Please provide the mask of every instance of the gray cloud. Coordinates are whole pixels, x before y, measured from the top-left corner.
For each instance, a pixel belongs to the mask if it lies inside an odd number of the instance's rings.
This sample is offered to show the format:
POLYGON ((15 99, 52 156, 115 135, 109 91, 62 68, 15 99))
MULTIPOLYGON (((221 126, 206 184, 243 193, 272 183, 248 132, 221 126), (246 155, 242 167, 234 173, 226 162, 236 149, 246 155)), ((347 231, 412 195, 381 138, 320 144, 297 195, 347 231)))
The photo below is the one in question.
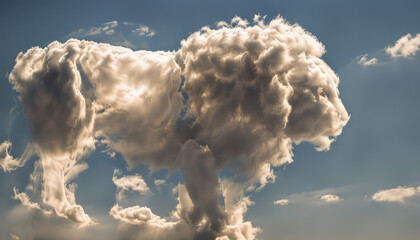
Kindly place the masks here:
MULTIPOLYGON (((65 43, 54 42, 44 49, 35 47, 19 55, 9 79, 20 96, 36 150, 42 164, 32 175, 34 184, 28 189, 35 189, 42 175, 42 202, 58 215, 82 225, 91 225, 95 222, 76 204, 74 178, 88 166, 80 160, 98 144, 104 145, 109 153, 118 152, 123 156, 130 169, 145 163, 154 171, 165 168, 171 170, 180 168, 185 182, 176 188, 179 203, 169 218, 163 218, 154 214, 149 208, 138 206, 124 208, 116 203, 109 213, 121 223, 120 228, 136 232, 132 236, 160 232, 162 238, 169 236, 161 231, 175 232, 185 228, 185 238, 206 239, 255 239, 260 229, 243 220, 248 207, 253 204, 247 193, 261 189, 276 178, 272 168, 292 162, 292 145, 306 141, 314 144, 318 151, 328 150, 335 137, 339 135, 349 118, 339 96, 337 75, 321 58, 325 51, 323 45, 312 35, 299 26, 289 24, 279 17, 266 24, 261 16, 255 16, 253 25, 236 16, 230 24, 220 22, 217 29, 203 28, 181 42, 181 48, 176 52, 133 51, 126 48, 71 39, 65 43), (233 173, 232 178, 219 180, 218 174, 224 167, 233 173), (225 202, 224 210, 219 202, 221 196, 225 202)), ((127 186, 126 182, 114 176, 117 187, 127 186)), ((114 25, 109 24, 95 31, 111 31, 114 25)), ((145 186, 139 181, 132 186, 145 186)))
POLYGON ((186 218, 189 223, 196 225, 200 223, 205 218, 210 224, 211 230, 218 232, 224 227, 226 221, 226 217, 219 204, 218 184, 217 170, 215 167, 215 159, 209 148, 201 146, 194 141, 188 140, 182 147, 178 156, 186 188, 193 205, 193 207, 186 218))

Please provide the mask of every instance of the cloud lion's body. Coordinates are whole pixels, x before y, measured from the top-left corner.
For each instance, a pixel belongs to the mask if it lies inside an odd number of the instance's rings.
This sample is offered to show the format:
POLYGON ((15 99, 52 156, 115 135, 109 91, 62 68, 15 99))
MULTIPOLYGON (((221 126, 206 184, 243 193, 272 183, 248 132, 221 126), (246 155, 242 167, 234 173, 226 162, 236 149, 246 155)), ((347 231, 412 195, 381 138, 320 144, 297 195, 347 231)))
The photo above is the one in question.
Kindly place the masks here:
POLYGON ((130 219, 125 221, 147 226, 149 220, 141 214, 146 212, 172 229, 187 225, 199 232, 209 232, 209 236, 234 239, 253 239, 258 231, 249 222, 243 223, 243 215, 251 202, 244 194, 245 190, 260 189, 275 178, 272 167, 292 162, 292 143, 311 142, 320 150, 328 150, 333 139, 340 134, 349 117, 339 97, 339 78, 321 58, 325 50, 323 45, 313 36, 297 25, 290 25, 278 17, 266 25, 257 18, 255 25, 247 27, 246 21, 236 27, 221 23, 218 29, 204 28, 181 42, 181 48, 175 52, 134 51, 121 47, 71 39, 65 43, 55 42, 43 49, 37 47, 19 55, 9 80, 20 95, 24 110, 43 169, 43 203, 54 209, 57 214, 81 222, 93 222, 80 206, 71 203, 67 197, 69 183, 79 171, 72 171, 82 156, 95 148, 95 143, 102 142, 112 151, 120 153, 131 168, 143 163, 150 165, 153 170, 180 168, 186 185, 179 185, 179 205, 173 215, 175 222, 168 222, 139 207, 123 209, 118 206, 111 212, 121 220, 125 216, 143 216, 143 220, 130 219), (218 172, 228 165, 234 176, 224 180, 222 195, 225 199, 225 209, 219 205, 218 172), (131 209, 138 212, 134 215, 130 214, 131 209), (180 89, 182 76, 185 81, 180 89))

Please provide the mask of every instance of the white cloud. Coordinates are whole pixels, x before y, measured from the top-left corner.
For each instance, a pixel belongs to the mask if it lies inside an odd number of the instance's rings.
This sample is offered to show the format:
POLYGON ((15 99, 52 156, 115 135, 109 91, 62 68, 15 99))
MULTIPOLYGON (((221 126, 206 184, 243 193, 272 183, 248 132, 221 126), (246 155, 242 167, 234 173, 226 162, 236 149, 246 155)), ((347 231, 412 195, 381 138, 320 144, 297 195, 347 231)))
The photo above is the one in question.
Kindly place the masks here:
POLYGON ((23 167, 25 164, 31 157, 34 153, 34 147, 32 143, 27 144, 26 148, 24 152, 21 157, 17 159, 12 157, 9 153, 9 149, 12 147, 12 143, 9 141, 4 141, 4 142, 0 144, 0 166, 3 170, 4 172, 8 171, 9 172, 15 170, 19 167, 23 167))
POLYGON ((152 213, 152 212, 149 208, 136 206, 127 208, 123 208, 118 205, 114 205, 110 211, 110 215, 117 219, 133 224, 145 224, 163 228, 171 227, 174 223, 169 222, 152 213))
POLYGON ((417 195, 420 195, 420 187, 415 188, 413 187, 404 187, 400 186, 400 187, 384 190, 381 190, 377 192, 372 196, 372 200, 379 202, 398 202, 402 203, 407 199, 417 195))
POLYGON ((114 173, 112 180, 115 185, 119 188, 123 190, 130 191, 137 191, 143 194, 150 192, 150 190, 143 178, 139 175, 138 174, 129 176, 118 177, 122 175, 122 174, 121 170, 116 169, 115 168, 114 173))
POLYGON ((342 201, 343 199, 338 196, 339 195, 328 194, 326 195, 324 195, 320 197, 320 201, 321 200, 328 203, 334 203, 342 201))
POLYGON ((124 193, 126 192, 124 191, 131 191, 138 192, 142 194, 146 194, 151 192, 149 188, 144 180, 141 176, 137 174, 129 176, 121 176, 122 174, 121 170, 115 168, 112 180, 115 185, 116 185, 117 189, 116 196, 116 200, 119 201, 123 200, 125 197, 124 193))
POLYGON ((376 65, 378 63, 378 59, 376 58, 372 58, 368 60, 368 54, 365 54, 361 56, 358 62, 360 65, 367 66, 376 65))
MULTIPOLYGON (((19 94, 42 168, 37 168, 32 181, 36 181, 42 173, 42 201, 59 215, 77 222, 93 223, 81 206, 76 204, 74 178, 88 166, 82 163, 82 157, 96 148, 95 144, 105 145, 107 151, 120 153, 131 169, 143 163, 149 165, 151 170, 168 169, 172 171, 180 168, 185 185, 178 186, 178 205, 170 220, 153 214, 149 208, 137 206, 125 208, 115 204, 110 214, 125 224, 142 225, 141 229, 156 230, 155 223, 182 228, 187 225, 194 230, 185 231, 196 236, 207 235, 217 237, 252 240, 260 230, 244 219, 248 206, 253 204, 246 192, 259 190, 276 179, 272 168, 293 162, 292 144, 311 142, 320 151, 328 150, 349 119, 338 92, 339 77, 321 58, 325 51, 324 46, 312 35, 296 24, 292 26, 279 17, 264 25, 264 18, 256 17, 254 26, 250 26, 247 20, 236 17, 229 24, 217 29, 205 27, 181 42, 181 48, 176 52, 133 51, 127 48, 72 39, 64 43, 53 42, 45 49, 35 47, 18 56, 9 80, 19 94), (235 161, 232 178, 222 180, 222 196, 225 201, 224 209, 219 203, 220 188, 218 174, 221 169, 231 165, 235 161), (180 110, 186 110, 185 116, 180 119, 180 110), (186 77, 181 91, 181 76, 186 77)), ((146 192, 149 188, 140 176, 116 177, 112 178, 119 189, 146 192)), ((99 30, 113 36, 118 24, 108 24, 99 30)), ((132 26, 123 22, 122 26, 132 26)))
POLYGON ((396 41, 395 45, 386 47, 385 50, 387 54, 394 58, 399 57, 408 57, 416 55, 416 54, 420 49, 420 34, 415 35, 414 38, 411 34, 407 34, 396 41))
POLYGON ((284 206, 288 205, 289 201, 288 199, 282 199, 275 201, 273 204, 277 205, 284 206))

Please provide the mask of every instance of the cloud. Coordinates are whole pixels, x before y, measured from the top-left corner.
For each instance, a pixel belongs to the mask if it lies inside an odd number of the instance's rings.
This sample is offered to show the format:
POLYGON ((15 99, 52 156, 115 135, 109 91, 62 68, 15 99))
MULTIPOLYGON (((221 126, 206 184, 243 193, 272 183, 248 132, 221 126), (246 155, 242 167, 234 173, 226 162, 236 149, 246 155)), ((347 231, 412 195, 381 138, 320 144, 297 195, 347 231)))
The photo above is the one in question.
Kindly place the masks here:
POLYGON ((52 212, 41 208, 39 204, 37 203, 31 202, 30 198, 28 197, 26 193, 19 193, 19 191, 15 188, 13 189, 14 193, 13 199, 18 200, 20 201, 22 205, 28 207, 29 209, 33 209, 41 211, 44 214, 48 215, 52 214, 52 212))
POLYGON ((360 65, 367 66, 376 65, 378 63, 378 59, 376 58, 372 58, 368 60, 368 58, 367 60, 368 54, 365 54, 361 56, 358 62, 360 65))
POLYGON ((158 186, 166 185, 166 180, 162 179, 155 179, 154 182, 155 185, 158 186))
POLYGON ((139 26, 135 29, 131 31, 135 33, 136 33, 140 36, 144 36, 151 37, 155 35, 155 31, 150 29, 148 26, 142 25, 137 25, 139 26))
POLYGON ((328 203, 334 203, 342 201, 343 199, 338 196, 339 195, 328 194, 326 195, 324 195, 320 197, 320 201, 321 200, 328 203))
POLYGON ((140 175, 137 174, 135 175, 118 177, 122 174, 121 170, 116 169, 115 168, 114 173, 112 180, 115 185, 119 188, 123 190, 130 191, 137 191, 144 194, 150 192, 150 190, 146 183, 140 175))
MULTIPOLYGON (((170 232, 181 229, 196 239, 221 238, 253 240, 261 230, 243 217, 252 203, 249 194, 253 191, 260 191, 266 184, 276 181, 273 168, 292 162, 292 146, 305 141, 313 144, 318 151, 327 151, 350 118, 339 96, 337 75, 321 58, 325 51, 324 46, 312 35, 296 24, 291 25, 279 16, 265 25, 264 17, 256 16, 254 25, 236 16, 230 24, 220 24, 216 30, 206 26, 181 42, 181 48, 175 52, 133 51, 127 48, 87 41, 71 39, 64 43, 54 42, 44 49, 36 47, 18 55, 15 66, 9 77, 15 91, 19 93, 23 108, 42 167, 35 168, 32 181, 39 184, 42 175, 42 202, 60 216, 84 225, 94 224, 81 206, 76 204, 74 178, 88 166, 81 160, 98 145, 105 145, 106 151, 120 153, 131 170, 141 164, 148 164, 152 171, 165 169, 181 171, 184 183, 177 187, 179 204, 169 218, 157 216, 146 206, 123 207, 116 204, 109 213, 121 222, 121 228, 133 230, 133 224, 143 233, 154 234, 161 225, 170 232), (219 179, 221 169, 231 171, 231 177, 219 179), (222 197, 225 202, 223 207, 219 202, 222 197)), ((148 187, 139 175, 119 177, 117 170, 113 179, 118 188, 145 192, 148 187)), ((108 24, 94 31, 105 32, 115 29, 117 25, 108 24)))
POLYGON ((2 225, 4 228, 11 232, 20 239, 61 239, 65 240, 84 239, 92 239, 85 237, 86 233, 86 228, 80 228, 79 225, 75 225, 72 221, 59 216, 54 213, 47 214, 41 209, 28 206, 21 204, 11 209, 6 215, 2 225))
POLYGON ((70 34, 68 35, 73 36, 77 36, 84 37, 96 35, 103 34, 111 35, 115 33, 114 29, 119 26, 117 21, 112 21, 110 22, 103 23, 101 27, 93 27, 85 29, 80 29, 77 31, 70 34))
POLYGON ((138 192, 142 194, 146 194, 151 192, 149 188, 143 178, 139 175, 138 174, 129 176, 120 176, 122 175, 122 171, 118 169, 115 169, 114 172, 112 180, 113 182, 116 186, 117 187, 116 200, 120 201, 124 199, 124 192, 127 191, 131 191, 138 192))
POLYGON ((405 57, 405 58, 416 55, 416 54, 420 49, 420 34, 415 35, 414 37, 410 34, 408 34, 398 39, 394 46, 389 46, 385 48, 386 53, 392 57, 394 58, 401 57, 405 57))
POLYGON ((145 224, 164 228, 169 227, 174 224, 169 222, 169 223, 165 220, 154 214, 152 212, 149 208, 136 206, 127 208, 123 208, 118 205, 113 206, 110 212, 111 216, 117 219, 133 224, 145 224))
POLYGON ((273 204, 281 206, 285 206, 288 205, 289 201, 288 199, 282 199, 275 201, 273 204))
POLYGON ((404 203, 406 199, 413 197, 420 194, 420 187, 415 188, 413 187, 404 187, 400 186, 400 187, 385 190, 381 190, 377 192, 372 196, 372 200, 374 201, 381 202, 397 202, 404 203))
POLYGON ((156 35, 156 31, 145 25, 128 22, 124 22, 112 21, 103 24, 98 27, 82 28, 67 35, 66 38, 75 38, 83 40, 90 40, 109 43, 115 45, 122 46, 134 49, 143 48, 147 48, 147 39, 148 39, 156 35))
POLYGON ((19 240, 20 238, 14 234, 12 233, 10 233, 10 236, 12 240, 19 240))
POLYGON ((12 147, 12 143, 9 141, 4 141, 4 142, 0 144, 0 166, 3 170, 4 172, 8 171, 9 172, 15 170, 19 167, 23 167, 28 160, 33 156, 34 152, 34 148, 33 144, 29 143, 26 147, 24 152, 21 157, 17 159, 12 157, 9 153, 9 149, 12 147))
POLYGON ((307 192, 303 192, 295 193, 288 195, 286 199, 295 204, 307 205, 314 206, 320 206, 325 205, 326 202, 332 202, 335 200, 339 201, 343 201, 343 198, 340 197, 341 194, 345 193, 349 194, 354 191, 355 186, 344 186, 336 188, 328 188, 307 192))
POLYGON ((223 228, 226 222, 226 216, 219 204, 219 193, 218 189, 219 185, 219 180, 217 176, 217 170, 215 167, 215 159, 211 150, 207 147, 201 146, 193 140, 189 140, 183 144, 178 157, 181 167, 181 171, 183 175, 186 189, 192 202, 192 208, 188 215, 187 221, 193 225, 197 225, 205 219, 210 225, 211 230, 218 232, 223 228))

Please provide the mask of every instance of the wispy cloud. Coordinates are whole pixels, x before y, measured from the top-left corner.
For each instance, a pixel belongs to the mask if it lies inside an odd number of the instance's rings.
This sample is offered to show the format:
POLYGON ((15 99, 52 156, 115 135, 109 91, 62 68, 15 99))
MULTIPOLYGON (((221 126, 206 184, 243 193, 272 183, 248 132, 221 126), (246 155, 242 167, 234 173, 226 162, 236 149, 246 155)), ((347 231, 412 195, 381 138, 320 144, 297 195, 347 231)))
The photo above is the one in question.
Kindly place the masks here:
POLYGON ((141 47, 145 47, 146 40, 156 35, 156 31, 152 29, 148 26, 142 24, 138 24, 130 22, 126 22, 110 21, 112 22, 107 22, 98 27, 81 28, 71 33, 66 36, 68 38, 72 38, 90 40, 108 43, 135 49, 141 47))
POLYGON ((116 21, 110 21, 112 22, 107 22, 103 24, 99 27, 83 28, 69 34, 69 36, 77 36, 84 37, 102 34, 111 35, 113 35, 115 32, 114 28, 118 27, 118 22, 116 21))
POLYGON ((407 57, 416 55, 416 54, 420 49, 420 33, 413 37, 411 34, 408 34, 398 39, 394 45, 395 46, 389 46, 385 48, 386 53, 392 57, 394 58, 399 57, 407 57))
POLYGON ((377 192, 372 196, 372 200, 374 201, 381 202, 397 202, 404 203, 406 199, 413 197, 417 195, 420 195, 420 186, 416 188, 414 187, 404 187, 400 186, 400 187, 384 190, 381 190, 377 192))
POLYGON ((366 66, 376 65, 378 63, 378 59, 376 58, 374 58, 368 59, 368 54, 363 54, 365 55, 360 56, 358 63, 361 65, 366 66))
POLYGON ((19 158, 15 158, 9 154, 9 150, 12 146, 12 143, 9 141, 4 141, 4 142, 0 144, 0 166, 3 170, 4 172, 8 171, 9 172, 15 170, 19 167, 23 167, 28 160, 32 157, 35 151, 34 145, 31 143, 27 144, 26 148, 21 157, 19 158))
POLYGON ((155 31, 149 29, 149 27, 144 25, 140 25, 135 29, 131 31, 135 33, 136 33, 140 36, 146 36, 151 37, 155 35, 155 31))
POLYGON ((275 201, 273 204, 277 205, 284 206, 288 205, 289 201, 288 199, 282 199, 275 201))
POLYGON ((327 203, 336 203, 344 200, 341 194, 345 193, 348 194, 353 193, 355 189, 355 186, 342 186, 344 187, 332 188, 328 188, 314 191, 306 192, 295 193, 287 196, 289 203, 293 203, 307 205, 313 205, 318 206, 327 203))
POLYGON ((328 203, 334 203, 342 201, 343 199, 338 196, 339 195, 330 194, 326 194, 328 195, 324 195, 320 197, 320 201, 321 200, 328 203))

